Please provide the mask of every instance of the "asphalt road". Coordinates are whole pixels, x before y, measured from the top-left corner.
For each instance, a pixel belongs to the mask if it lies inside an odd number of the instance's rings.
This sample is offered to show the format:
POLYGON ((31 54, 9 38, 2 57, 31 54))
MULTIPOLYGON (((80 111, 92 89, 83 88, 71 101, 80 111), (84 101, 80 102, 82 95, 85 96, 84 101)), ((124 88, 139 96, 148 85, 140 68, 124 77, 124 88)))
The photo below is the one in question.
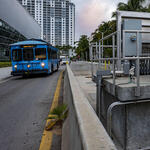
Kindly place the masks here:
POLYGON ((0 150, 38 150, 39 148, 40 142, 45 124, 47 115, 48 115, 53 98, 57 83, 58 78, 61 70, 58 71, 49 76, 42 76, 26 78, 18 77, 13 77, 8 81, 0 84, 0 150))

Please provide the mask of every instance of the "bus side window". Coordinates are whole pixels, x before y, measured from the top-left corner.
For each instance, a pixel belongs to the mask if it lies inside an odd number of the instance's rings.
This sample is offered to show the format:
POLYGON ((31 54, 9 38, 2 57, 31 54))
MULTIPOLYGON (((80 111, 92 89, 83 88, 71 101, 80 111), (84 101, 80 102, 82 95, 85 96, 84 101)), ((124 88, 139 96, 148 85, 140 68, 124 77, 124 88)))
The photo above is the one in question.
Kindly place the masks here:
POLYGON ((52 59, 54 59, 54 51, 52 49, 51 53, 52 51, 52 59))
POLYGON ((59 53, 57 51, 57 59, 59 59, 59 53))
POLYGON ((53 50, 51 50, 51 59, 53 59, 53 50))
POLYGON ((55 51, 53 51, 53 59, 55 59, 55 51))
POLYGON ((54 55, 54 59, 57 59, 57 52, 55 50, 54 55))
POLYGON ((51 50, 52 49, 48 48, 48 59, 51 59, 51 50))

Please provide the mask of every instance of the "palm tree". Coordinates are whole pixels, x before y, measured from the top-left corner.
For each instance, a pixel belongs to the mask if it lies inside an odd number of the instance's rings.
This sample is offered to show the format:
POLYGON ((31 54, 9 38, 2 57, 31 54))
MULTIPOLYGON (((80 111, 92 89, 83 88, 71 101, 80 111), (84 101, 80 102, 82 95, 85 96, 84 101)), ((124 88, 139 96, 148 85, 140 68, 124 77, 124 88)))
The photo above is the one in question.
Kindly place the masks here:
POLYGON ((89 43, 87 35, 81 35, 81 36, 78 42, 76 50, 77 55, 81 57, 79 58, 85 59, 83 60, 89 59, 89 43))
POLYGON ((69 50, 72 49, 73 49, 73 47, 69 45, 58 46, 57 44, 56 48, 58 48, 61 52, 61 53, 65 54, 64 53, 68 55, 69 55, 69 50))
MULTIPOLYGON (((127 4, 125 3, 121 3, 123 2, 118 3, 117 8, 117 10, 124 11, 132 11, 145 12, 145 8, 143 7, 143 3, 147 0, 128 0, 127 4)), ((115 17, 116 15, 116 11, 112 13, 112 17, 115 17)))
POLYGON ((102 22, 98 27, 92 34, 93 38, 93 41, 91 42, 97 42, 102 38, 102 34, 103 32, 104 36, 111 34, 111 33, 116 31, 116 21, 114 20, 113 20, 106 22, 102 22))
MULTIPOLYGON (((145 7, 142 5, 144 4, 146 0, 127 0, 129 1, 126 3, 121 2, 119 4, 118 2, 117 9, 116 11, 112 13, 112 17, 116 17, 116 14, 117 10, 122 11, 131 11, 146 12, 150 12, 150 5, 145 7)), ((92 42, 97 42, 102 38, 102 34, 103 32, 104 36, 111 34, 111 33, 116 31, 116 20, 112 20, 107 22, 102 22, 99 26, 92 34, 93 40, 92 42)), ((112 39, 109 39, 104 41, 104 46, 105 44, 107 45, 112 44, 112 39)), ((108 56, 111 54, 111 50, 106 48, 105 50, 105 54, 103 55, 108 56)))

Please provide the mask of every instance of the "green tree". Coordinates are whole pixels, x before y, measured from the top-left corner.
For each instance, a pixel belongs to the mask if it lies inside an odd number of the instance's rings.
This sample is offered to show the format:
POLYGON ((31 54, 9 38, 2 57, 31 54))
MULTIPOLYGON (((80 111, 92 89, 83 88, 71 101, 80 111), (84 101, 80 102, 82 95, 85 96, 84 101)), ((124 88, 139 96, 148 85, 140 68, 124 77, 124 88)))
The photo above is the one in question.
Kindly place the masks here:
MULTIPOLYGON (((143 3, 147 0, 128 0, 128 2, 127 3, 123 3, 123 2, 118 3, 117 8, 117 10, 122 11, 132 11, 145 12, 146 10, 147 9, 143 7, 143 3)), ((115 17, 116 15, 116 11, 112 13, 112 17, 115 17)))
POLYGON ((63 54, 69 55, 69 50, 72 49, 72 46, 68 45, 58 46, 57 44, 56 48, 58 48, 61 52, 63 54))
POLYGON ((81 56, 79 57, 85 60, 89 60, 89 43, 87 35, 81 35, 81 36, 78 42, 77 41, 77 46, 76 50, 77 56, 81 56))
MULTIPOLYGON (((144 7, 143 4, 147 1, 145 0, 128 0, 127 4, 122 2, 118 3, 116 11, 112 13, 112 17, 116 17, 116 13, 118 10, 121 11, 129 11, 146 12, 150 12, 150 3, 148 6, 144 7)), ((92 42, 98 42, 102 37, 102 32, 104 36, 106 36, 116 31, 116 20, 111 20, 113 21, 102 22, 98 27, 92 34, 93 39, 92 42)), ((112 55, 111 48, 105 48, 104 53, 104 57, 108 57, 112 55)), ((107 40, 105 40, 103 44, 106 45, 112 44, 112 40, 111 38, 107 40)))
POLYGON ((92 33, 93 39, 92 43, 93 42, 98 42, 102 37, 102 32, 104 36, 108 35, 116 31, 116 21, 115 20, 111 20, 113 21, 103 22, 101 23, 96 30, 92 33))
MULTIPOLYGON (((93 38, 92 42, 99 42, 99 41, 102 37, 102 32, 104 36, 106 36, 116 31, 116 20, 112 20, 107 22, 102 22, 102 24, 100 24, 96 30, 92 33, 93 38)), ((110 48, 105 48, 104 51, 103 55, 105 56, 103 57, 112 57, 112 49, 110 48)), ((110 38, 108 39, 103 41, 103 44, 106 45, 112 45, 112 38, 110 38)))

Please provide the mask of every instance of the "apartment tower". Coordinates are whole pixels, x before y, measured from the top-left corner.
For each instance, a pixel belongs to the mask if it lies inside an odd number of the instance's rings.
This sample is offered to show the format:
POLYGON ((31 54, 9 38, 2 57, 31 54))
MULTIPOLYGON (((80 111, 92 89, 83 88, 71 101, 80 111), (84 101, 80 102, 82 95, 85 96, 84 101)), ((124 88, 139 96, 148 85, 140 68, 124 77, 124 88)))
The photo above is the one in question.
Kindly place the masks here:
POLYGON ((75 38, 75 5, 69 0, 18 0, 23 6, 23 7, 27 9, 27 10, 35 19, 41 27, 41 38, 49 42, 54 46, 59 45, 59 46, 68 45, 74 46, 75 38))

